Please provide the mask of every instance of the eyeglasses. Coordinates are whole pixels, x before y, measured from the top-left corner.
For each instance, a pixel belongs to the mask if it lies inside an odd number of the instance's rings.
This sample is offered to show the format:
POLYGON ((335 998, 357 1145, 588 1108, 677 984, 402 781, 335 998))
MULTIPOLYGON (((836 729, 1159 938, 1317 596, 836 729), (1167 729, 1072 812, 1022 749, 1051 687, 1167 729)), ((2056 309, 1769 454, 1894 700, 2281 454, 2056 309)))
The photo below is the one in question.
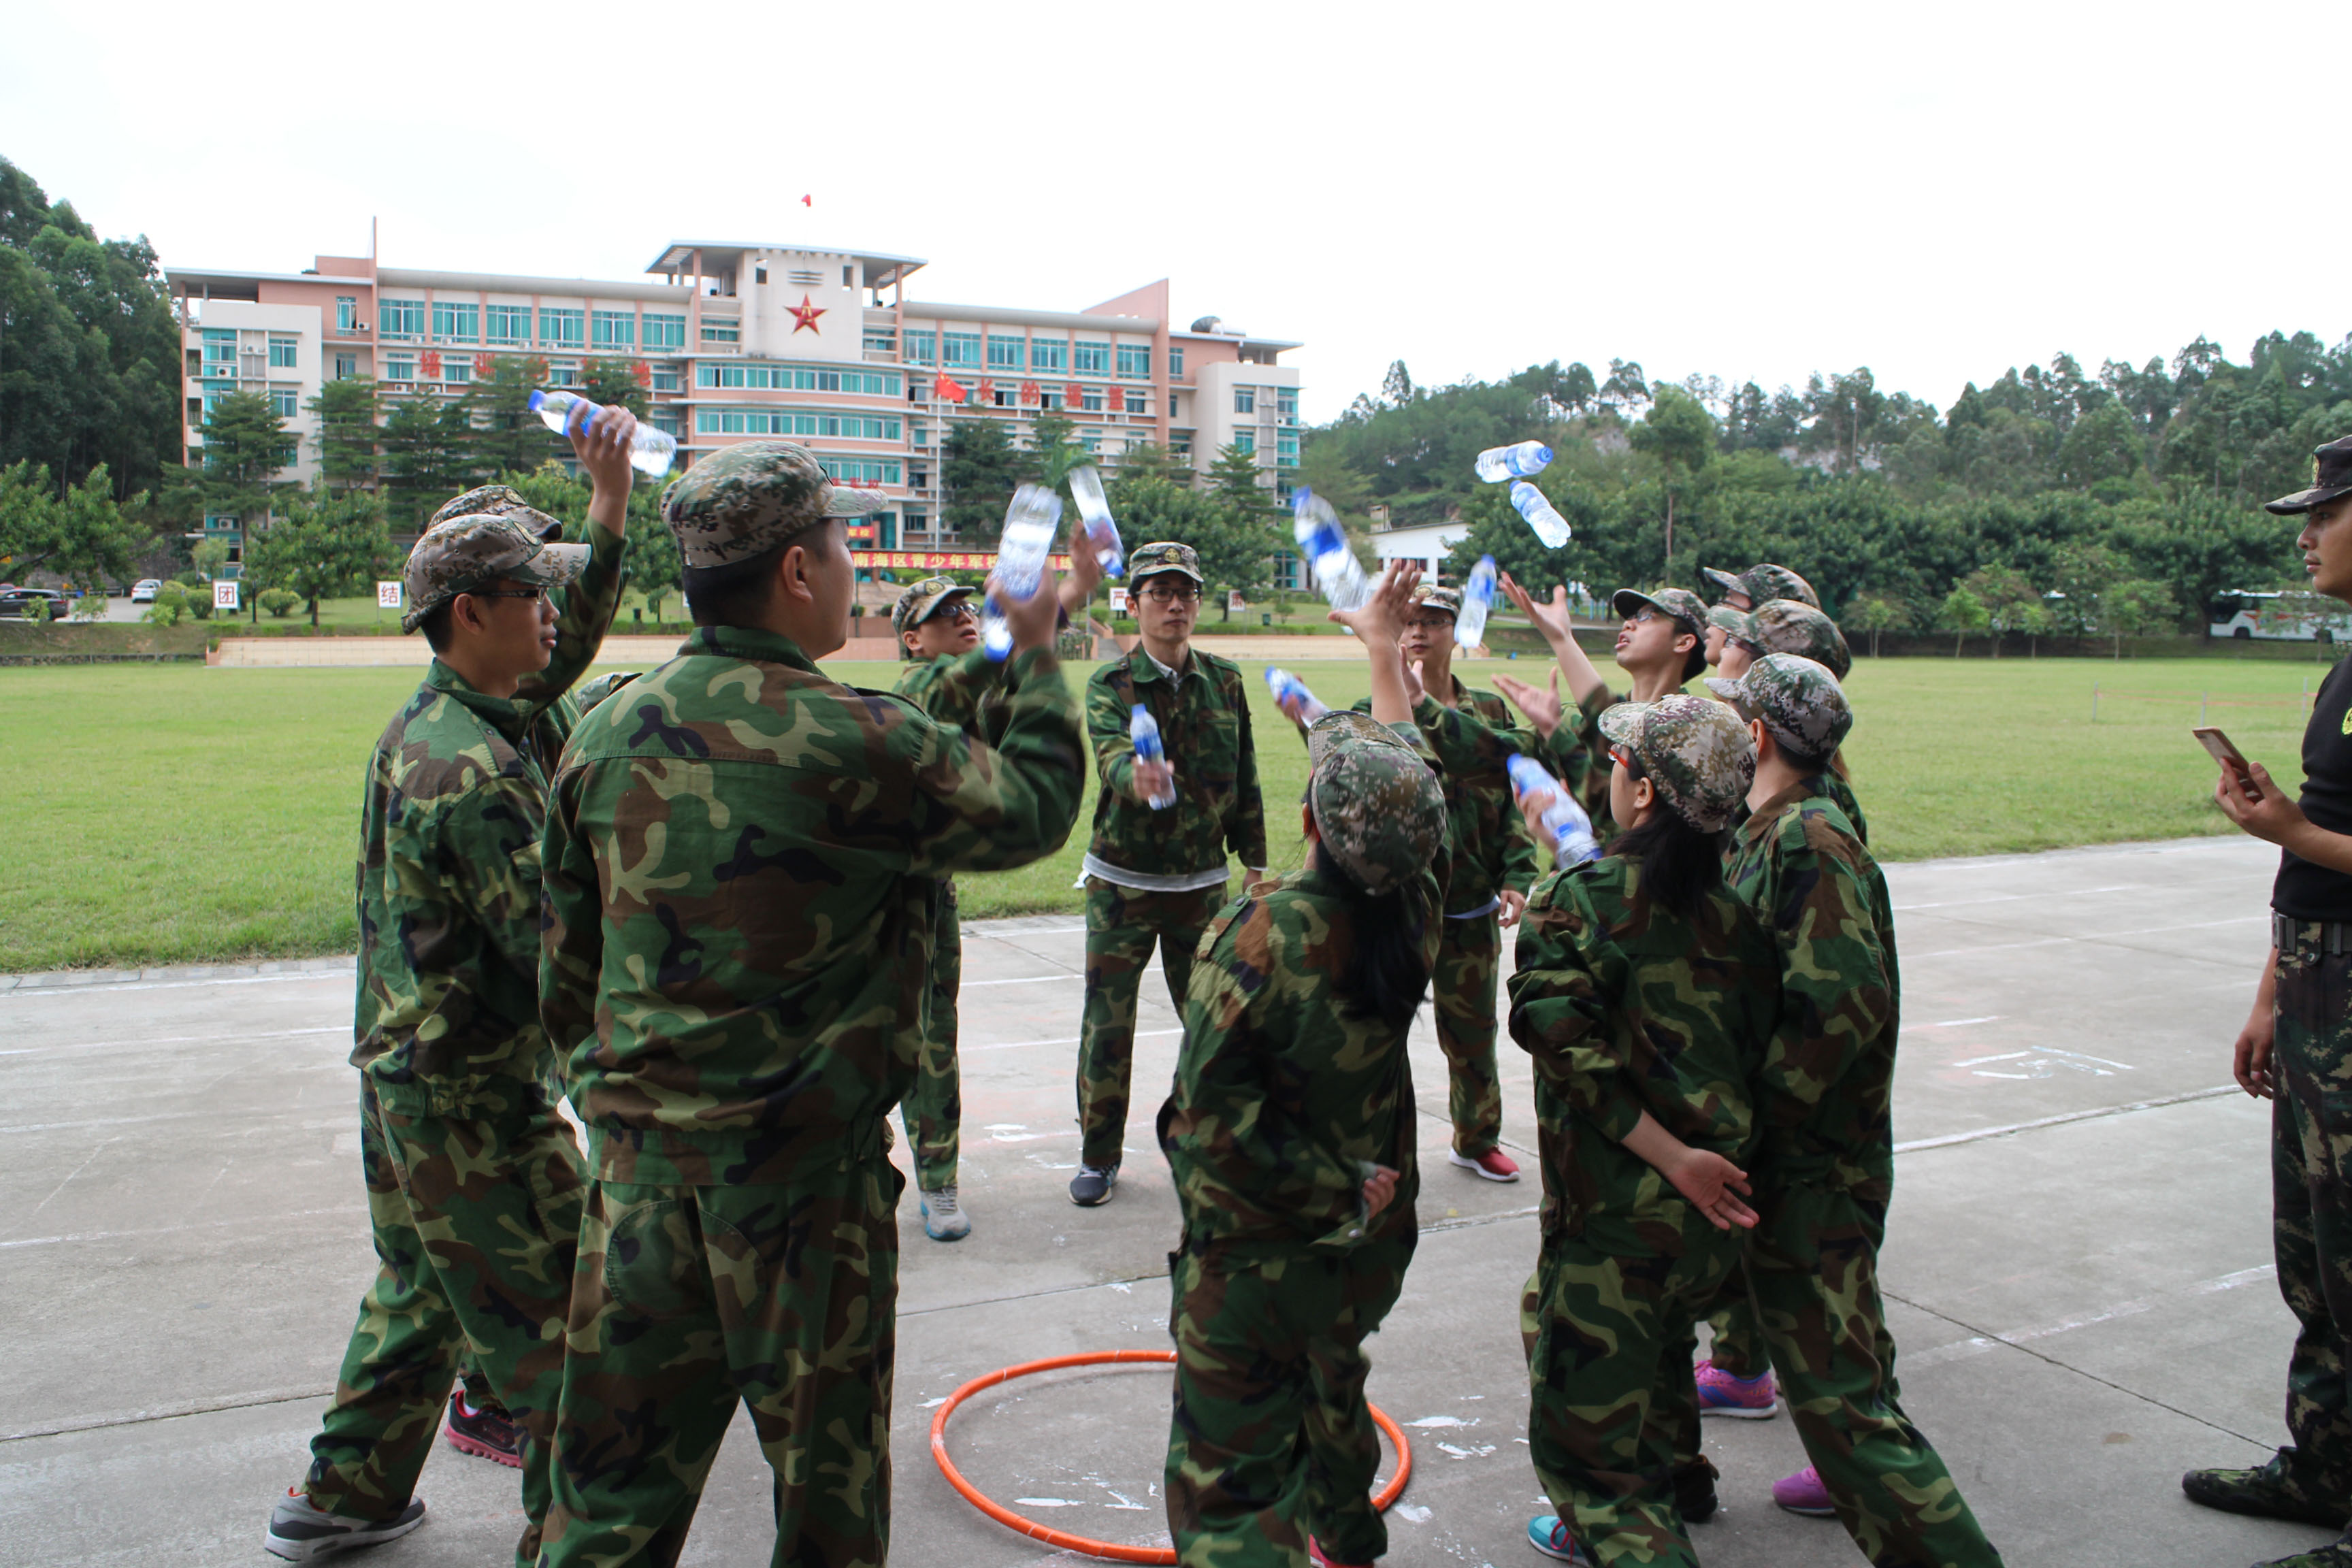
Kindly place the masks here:
POLYGON ((1636 757, 1625 747, 1619 744, 1611 744, 1607 753, 1612 762, 1630 770, 1636 766, 1636 757))
POLYGON ((488 589, 468 591, 471 596, 482 598, 499 598, 545 602, 547 598, 546 591, 542 588, 527 589, 488 589))
POLYGON ((1181 585, 1153 584, 1139 590, 1141 595, 1160 604, 1189 603, 1197 601, 1202 597, 1199 586, 1187 584, 1181 585))
POLYGON ((977 618, 980 613, 977 607, 969 601, 960 599, 935 611, 931 618, 950 622, 956 622, 977 618))

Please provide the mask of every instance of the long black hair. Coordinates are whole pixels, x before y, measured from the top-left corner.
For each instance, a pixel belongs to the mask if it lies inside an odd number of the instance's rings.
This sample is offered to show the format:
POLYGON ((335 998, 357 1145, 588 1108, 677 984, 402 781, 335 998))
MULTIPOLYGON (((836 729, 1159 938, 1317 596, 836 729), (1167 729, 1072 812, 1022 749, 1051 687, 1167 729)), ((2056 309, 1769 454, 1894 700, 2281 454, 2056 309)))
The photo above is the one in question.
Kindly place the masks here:
MULTIPOLYGON (((1696 920, 1706 896, 1721 886, 1725 834, 1702 832, 1672 808, 1661 795, 1646 821, 1620 834, 1611 842, 1607 853, 1640 861, 1643 886, 1651 899, 1682 919, 1696 920)), ((1643 780, 1648 775, 1639 758, 1629 754, 1623 764, 1631 779, 1643 780)))
POLYGON ((1313 867, 1318 874, 1349 892, 1352 940, 1346 964, 1338 981, 1343 1005, 1360 1017, 1375 1019, 1394 1030, 1409 1026, 1429 984, 1430 973, 1423 953, 1429 921, 1436 915, 1429 907, 1423 884, 1417 878, 1382 894, 1368 893, 1318 840, 1312 846, 1313 867))

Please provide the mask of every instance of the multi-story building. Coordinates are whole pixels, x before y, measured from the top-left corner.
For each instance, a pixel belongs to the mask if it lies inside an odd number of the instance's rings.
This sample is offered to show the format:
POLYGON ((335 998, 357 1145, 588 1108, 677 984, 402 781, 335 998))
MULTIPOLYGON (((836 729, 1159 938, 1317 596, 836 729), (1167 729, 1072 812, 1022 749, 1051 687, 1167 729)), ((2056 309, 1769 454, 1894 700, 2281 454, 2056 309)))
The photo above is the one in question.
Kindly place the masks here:
MULTIPOLYGON (((786 435, 807 442, 838 479, 883 488, 893 504, 875 516, 871 543, 882 551, 951 551, 958 543, 942 519, 940 447, 953 421, 1003 420, 1024 446, 1043 412, 1069 418, 1086 449, 1112 468, 1133 444, 1153 442, 1203 471, 1229 443, 1256 456, 1265 483, 1282 493, 1298 451, 1298 371, 1278 358, 1299 344, 1224 330, 1215 317, 1175 328, 1165 279, 1079 312, 937 303, 907 298, 907 279, 926 263, 911 257, 794 246, 678 242, 661 251, 640 280, 613 281, 423 270, 326 255, 297 275, 167 268, 184 331, 186 444, 192 462, 201 461, 205 409, 236 390, 267 393, 301 438, 287 479, 307 483, 318 471, 318 429, 307 405, 325 381, 371 375, 388 400, 458 397, 507 354, 542 363, 548 385, 581 385, 592 360, 622 361, 648 394, 653 422, 679 439, 683 463, 743 440, 786 435)), ((218 518, 205 527, 239 549, 236 519, 218 518)))

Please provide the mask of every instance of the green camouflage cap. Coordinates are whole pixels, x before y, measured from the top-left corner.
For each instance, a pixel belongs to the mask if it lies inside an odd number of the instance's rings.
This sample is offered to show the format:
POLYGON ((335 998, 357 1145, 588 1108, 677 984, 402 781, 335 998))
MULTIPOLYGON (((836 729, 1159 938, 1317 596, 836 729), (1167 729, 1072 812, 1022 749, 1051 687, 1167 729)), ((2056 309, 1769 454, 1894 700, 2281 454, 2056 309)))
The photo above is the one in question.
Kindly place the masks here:
POLYGON ((666 489, 661 500, 661 517, 679 542, 687 567, 709 568, 733 564, 779 546, 829 518, 865 513, 887 503, 878 491, 835 486, 809 448, 793 441, 752 441, 727 447, 699 461, 666 489))
POLYGON ((1717 833, 1727 827, 1753 782, 1756 761, 1753 745, 1743 723, 1725 705, 1678 692, 1653 702, 1621 702, 1602 710, 1598 724, 1606 739, 1631 751, 1670 808, 1701 833, 1717 833))
POLYGON ((1805 758, 1823 761, 1834 753, 1852 728, 1853 714, 1833 673, 1822 663, 1793 654, 1775 651, 1760 658, 1738 679, 1708 678, 1706 686, 1749 717, 1761 721, 1779 744, 1805 758))
POLYGON ((1851 669, 1852 654, 1841 631, 1820 609, 1784 598, 1761 604, 1750 614, 1757 634, 1752 643, 1763 652, 1796 655, 1825 666, 1841 681, 1851 669))
POLYGON ((1127 574, 1130 584, 1138 584, 1147 575, 1168 573, 1178 573, 1189 577, 1197 584, 1205 584, 1197 552, 1193 547, 1174 542, 1155 542, 1143 544, 1129 553, 1126 563, 1127 574))
POLYGON ((1761 651, 1753 617, 1749 614, 1736 609, 1726 604, 1718 604, 1708 607, 1706 617, 1709 625, 1723 629, 1729 638, 1761 651))
POLYGON ((420 537, 404 568, 404 583, 409 607, 401 619, 403 632, 414 631, 429 612, 459 595, 488 588, 501 580, 509 579, 551 589, 576 581, 589 558, 590 546, 583 543, 544 542, 520 519, 487 514, 460 515, 437 521, 420 537))
POLYGON ((1641 607, 1649 606, 1682 624, 1690 634, 1703 640, 1707 622, 1706 605, 1694 594, 1685 589, 1667 587, 1646 593, 1631 589, 1619 589, 1611 600, 1612 612, 1621 617, 1630 619, 1641 607))
POLYGON ((1737 575, 1709 567, 1704 573, 1727 592, 1738 592, 1749 598, 1751 608, 1775 599, 1790 599, 1818 608, 1820 600, 1810 584, 1797 573, 1775 563, 1759 563, 1737 575))
POLYGON ((543 542, 553 542, 561 540, 563 525, 559 520, 530 506, 514 488, 499 483, 471 489, 441 506, 428 521, 427 528, 460 516, 487 515, 513 519, 543 542))
POLYGON ((1437 610, 1458 618, 1462 602, 1462 591, 1457 588, 1423 584, 1416 585, 1411 596, 1414 606, 1437 610))
POLYGON ((958 595, 968 595, 976 591, 945 576, 932 576, 918 582, 904 591, 892 610, 891 620, 894 636, 926 620, 949 599, 958 595))
POLYGON ((1436 776, 1415 749, 1366 713, 1332 711, 1314 722, 1307 734, 1310 760, 1309 805, 1319 837, 1342 868, 1369 893, 1382 894, 1402 885, 1433 864, 1447 833, 1444 798, 1436 776))

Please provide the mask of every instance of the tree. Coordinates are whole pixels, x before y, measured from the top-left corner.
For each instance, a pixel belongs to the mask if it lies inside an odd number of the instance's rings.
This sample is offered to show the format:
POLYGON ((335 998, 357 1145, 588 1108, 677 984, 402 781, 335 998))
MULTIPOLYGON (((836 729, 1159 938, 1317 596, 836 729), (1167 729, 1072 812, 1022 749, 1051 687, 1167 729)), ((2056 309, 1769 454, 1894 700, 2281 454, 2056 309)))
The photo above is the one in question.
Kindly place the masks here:
POLYGON ((355 595, 382 575, 395 561, 383 501, 361 491, 334 495, 320 490, 299 495, 267 531, 247 535, 244 561, 246 579, 257 590, 282 587, 308 599, 311 626, 318 626, 320 598, 355 595))
POLYGON ((378 384, 371 378, 354 377, 325 382, 305 407, 319 423, 320 474, 329 487, 343 490, 373 488, 376 479, 379 408, 378 384))
POLYGON ((1057 413, 1044 411, 1033 420, 1029 463, 1035 475, 1035 481, 1067 497, 1066 481, 1069 473, 1092 460, 1076 438, 1076 425, 1057 413))
POLYGON ((1412 402, 1415 395, 1414 385, 1404 361, 1399 359, 1392 362, 1384 377, 1381 392, 1381 401, 1391 405, 1401 405, 1412 402))
MULTIPOLYGON (((645 595, 655 621, 660 621, 662 603, 681 583, 682 554, 676 538, 660 519, 658 487, 640 483, 632 487, 625 515, 628 584, 645 595)), ((593 493, 590 486, 551 458, 531 474, 504 473, 498 479, 514 489, 528 504, 564 523, 569 536, 576 537, 587 527, 587 512, 593 493)))
POLYGON ((1983 631, 1989 624, 1989 613, 1983 603, 1966 587, 1956 587, 1943 599, 1938 616, 1939 626, 1956 633, 1955 658, 1958 658, 1966 634, 1983 631))
POLYGON ((1713 416, 1697 400, 1682 389, 1663 385, 1658 388, 1649 415, 1628 433, 1633 449, 1655 459, 1665 473, 1664 555, 1667 580, 1671 582, 1675 510, 1675 479, 1678 471, 1686 480, 1707 464, 1713 455, 1719 432, 1713 416))
POLYGON ((2064 437, 2058 450, 2058 471, 2066 483, 2086 489, 2103 479, 2127 479, 2138 470, 2144 458, 2143 441, 2127 409, 2120 402, 2109 401, 2074 422, 2064 437))
POLYGON ((1013 447, 1004 421, 983 417, 953 420, 942 443, 941 483, 945 498, 942 515, 949 526, 966 544, 993 546, 1001 534, 1004 515, 1015 488, 1034 475, 1029 455, 1013 447))
POLYGON ((277 474, 295 461, 299 447, 298 436, 287 429, 272 401, 263 394, 240 392, 222 395, 206 410, 201 468, 191 478, 207 515, 234 515, 247 531, 268 517, 274 497, 287 487, 277 474))
POLYGON ((1880 655, 1880 640, 1883 631, 1901 623, 1906 613, 1897 598, 1881 590, 1855 595, 1846 606, 1847 623, 1855 629, 1869 634, 1871 656, 1874 658, 1880 655))
POLYGON ((388 511, 405 527, 416 527, 444 500, 463 489, 478 470, 474 465, 478 449, 470 405, 465 398, 444 400, 422 395, 398 405, 382 427, 383 471, 389 500, 388 511))
POLYGON ((1974 595, 1987 611, 1989 629, 1993 633, 1992 658, 1999 658, 2000 637, 2008 632, 2024 630, 2023 620, 2029 609, 2041 609, 2040 595, 2025 578, 2006 567, 1987 566, 1970 573, 1961 585, 1974 595))
POLYGON ((2180 612, 2166 584, 2147 579, 2126 579, 2110 584, 2099 597, 2098 611, 2101 626, 2114 639, 2114 657, 2119 660, 2121 641, 2125 636, 2147 636, 2178 625, 2180 612))
POLYGON ((620 358, 593 358, 585 363, 582 394, 595 404, 623 407, 642 419, 647 416, 650 406, 650 371, 644 362, 620 358))
POLYGON ((1278 539, 1262 509, 1255 518, 1243 515, 1215 493, 1181 488, 1160 479, 1129 480, 1123 476, 1108 496, 1129 545, 1167 539, 1190 545, 1200 554, 1205 595, 1238 590, 1246 595, 1262 591, 1270 581, 1270 565, 1278 539))
POLYGON ((1157 442, 1140 441, 1129 444, 1118 461, 1115 477, 1107 483, 1129 480, 1158 479, 1185 489, 1191 488, 1195 472, 1188 463, 1180 462, 1157 442))
MULTIPOLYGON (((115 500, 110 477, 103 463, 92 469, 81 483, 59 491, 51 484, 48 470, 26 459, 0 469, 0 572, 20 582, 45 569, 88 589, 110 578, 119 583, 130 581, 137 558, 150 547, 151 537, 115 500)), ((128 510, 138 511, 146 498, 134 496, 128 510)))
POLYGON ((481 473, 530 473, 568 448, 529 406, 530 395, 542 385, 548 376, 548 362, 536 356, 502 355, 493 358, 488 374, 473 382, 466 397, 471 421, 471 468, 481 473))

